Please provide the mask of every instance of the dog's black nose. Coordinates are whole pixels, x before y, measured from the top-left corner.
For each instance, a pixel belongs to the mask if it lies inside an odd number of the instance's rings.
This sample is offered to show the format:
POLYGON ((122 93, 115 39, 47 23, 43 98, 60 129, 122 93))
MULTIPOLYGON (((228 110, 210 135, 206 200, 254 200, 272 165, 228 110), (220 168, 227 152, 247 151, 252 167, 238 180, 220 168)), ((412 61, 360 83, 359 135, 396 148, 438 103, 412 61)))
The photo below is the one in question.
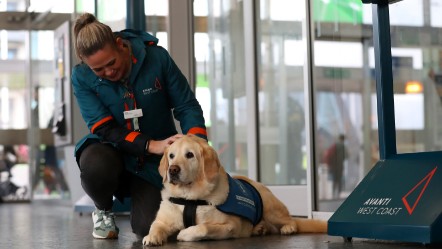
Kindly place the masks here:
POLYGON ((175 165, 171 165, 169 168, 169 174, 172 176, 176 176, 180 173, 180 169, 181 170, 179 166, 175 165))

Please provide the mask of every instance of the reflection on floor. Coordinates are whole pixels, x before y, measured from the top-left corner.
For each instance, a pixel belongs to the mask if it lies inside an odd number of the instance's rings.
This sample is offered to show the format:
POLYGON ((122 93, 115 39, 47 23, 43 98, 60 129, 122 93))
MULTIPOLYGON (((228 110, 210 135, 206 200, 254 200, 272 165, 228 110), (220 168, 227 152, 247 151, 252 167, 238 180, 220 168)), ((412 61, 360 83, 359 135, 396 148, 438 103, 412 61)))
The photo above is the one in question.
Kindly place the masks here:
MULTIPOLYGON (((89 213, 81 215, 73 211, 71 202, 56 200, 37 200, 30 203, 6 203, 0 204, 0 248, 84 248, 143 248, 141 239, 132 233, 130 228, 129 215, 117 215, 117 223, 121 230, 119 240, 101 240, 93 239, 91 234, 92 228, 92 221, 89 213)), ((237 248, 246 249, 269 248, 273 249, 304 248, 332 248, 336 249, 347 248, 367 249, 428 248, 421 244, 357 239, 352 242, 346 242, 340 237, 330 236, 322 234, 300 234, 292 236, 281 236, 277 235, 220 241, 184 242, 171 241, 161 248, 166 248, 222 249, 237 248)))

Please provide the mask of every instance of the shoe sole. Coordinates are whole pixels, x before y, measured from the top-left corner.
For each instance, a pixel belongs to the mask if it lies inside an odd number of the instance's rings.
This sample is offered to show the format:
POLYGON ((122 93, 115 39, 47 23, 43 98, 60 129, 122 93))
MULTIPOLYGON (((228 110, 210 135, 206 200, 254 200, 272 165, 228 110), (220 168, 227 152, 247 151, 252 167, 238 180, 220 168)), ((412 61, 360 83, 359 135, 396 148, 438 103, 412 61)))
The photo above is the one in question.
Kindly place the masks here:
POLYGON ((97 239, 118 239, 118 233, 114 232, 115 231, 110 231, 106 237, 100 236, 94 233, 92 233, 93 237, 97 239))

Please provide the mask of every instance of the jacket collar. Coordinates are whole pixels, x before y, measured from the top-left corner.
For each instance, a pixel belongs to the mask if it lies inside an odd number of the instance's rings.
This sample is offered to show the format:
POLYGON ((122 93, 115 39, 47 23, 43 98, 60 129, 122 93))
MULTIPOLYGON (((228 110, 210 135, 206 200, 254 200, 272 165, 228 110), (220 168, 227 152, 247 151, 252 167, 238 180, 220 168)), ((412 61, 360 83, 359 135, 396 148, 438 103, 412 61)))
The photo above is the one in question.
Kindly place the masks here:
POLYGON ((115 32, 115 36, 116 35, 121 37, 129 42, 132 50, 132 70, 130 74, 129 83, 133 84, 141 68, 143 63, 146 59, 146 44, 151 44, 155 45, 159 42, 157 38, 145 32, 130 29, 126 29, 119 32, 115 32))

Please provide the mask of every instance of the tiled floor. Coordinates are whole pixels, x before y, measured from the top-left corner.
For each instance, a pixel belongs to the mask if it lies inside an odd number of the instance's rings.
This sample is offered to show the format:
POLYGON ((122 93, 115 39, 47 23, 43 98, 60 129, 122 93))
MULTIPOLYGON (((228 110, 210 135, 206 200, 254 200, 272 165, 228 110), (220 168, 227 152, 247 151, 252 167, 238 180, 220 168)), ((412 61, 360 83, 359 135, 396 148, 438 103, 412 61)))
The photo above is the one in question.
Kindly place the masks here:
MULTIPOLYGON (((101 240, 93 239, 91 234, 92 222, 89 213, 81 216, 73 210, 72 206, 66 203, 62 203, 58 200, 40 200, 29 203, 6 203, 0 204, 0 248, 4 249, 17 248, 23 249, 34 248, 38 249, 55 248, 67 248, 71 249, 80 248, 143 248, 141 240, 131 232, 128 215, 117 216, 117 223, 120 228, 120 235, 118 240, 101 240)), ((307 248, 319 249, 332 248, 337 249, 345 248, 368 249, 429 248, 441 248, 437 246, 425 246, 421 244, 371 240, 355 239, 351 242, 346 242, 340 237, 316 234, 299 234, 292 236, 280 236, 276 235, 232 240, 192 242, 181 242, 171 241, 161 248, 202 249, 248 249, 269 248, 274 249, 307 248)))

